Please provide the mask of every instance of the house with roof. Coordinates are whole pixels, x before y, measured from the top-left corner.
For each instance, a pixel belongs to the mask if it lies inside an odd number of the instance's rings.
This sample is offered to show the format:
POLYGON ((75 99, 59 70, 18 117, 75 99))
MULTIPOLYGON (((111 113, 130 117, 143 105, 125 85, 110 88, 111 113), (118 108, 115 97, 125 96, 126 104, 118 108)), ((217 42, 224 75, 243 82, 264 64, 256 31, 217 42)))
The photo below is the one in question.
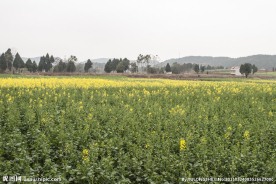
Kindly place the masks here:
POLYGON ((240 72, 240 66, 234 66, 236 67, 231 67, 230 71, 232 72, 229 74, 237 76, 242 76, 242 74, 240 72))

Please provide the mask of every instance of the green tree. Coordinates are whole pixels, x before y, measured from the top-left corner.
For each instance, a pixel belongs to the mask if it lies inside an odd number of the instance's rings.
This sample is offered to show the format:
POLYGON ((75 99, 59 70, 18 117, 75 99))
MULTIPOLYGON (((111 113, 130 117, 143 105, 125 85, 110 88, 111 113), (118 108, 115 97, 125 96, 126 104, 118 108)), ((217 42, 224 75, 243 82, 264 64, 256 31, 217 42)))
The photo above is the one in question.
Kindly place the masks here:
POLYGON ((255 74, 258 70, 258 68, 254 65, 253 64, 252 69, 253 74, 255 74))
POLYGON ((130 69, 131 73, 137 73, 138 71, 138 67, 136 63, 137 62, 134 62, 130 64, 131 68, 130 69))
POLYGON ((105 65, 104 70, 106 73, 110 73, 112 70, 112 62, 110 58, 107 63, 105 65))
POLYGON ((65 72, 66 70, 66 63, 61 60, 57 66, 58 69, 57 72, 65 72))
POLYGON ((52 54, 50 58, 50 62, 52 65, 55 61, 54 57, 53 56, 52 54))
POLYGON ((44 63, 45 62, 44 68, 45 72, 48 72, 50 70, 51 66, 50 57, 48 53, 47 53, 45 57, 44 63))
POLYGON ((84 68, 85 72, 88 72, 90 68, 92 68, 93 63, 92 63, 90 59, 89 58, 85 64, 84 68))
POLYGON ((123 73, 124 71, 124 65, 122 61, 117 65, 116 69, 117 73, 123 73))
POLYGON ((41 71, 45 71, 45 65, 46 67, 45 58, 43 55, 40 59, 40 61, 38 65, 38 71, 43 72, 41 71))
POLYGON ((0 68, 1 72, 4 72, 7 68, 7 63, 5 58, 5 54, 3 53, 0 57, 0 68))
POLYGON ((199 65, 197 64, 195 64, 193 70, 194 68, 194 70, 198 75, 200 68, 199 70, 199 65))
POLYGON ((246 64, 242 64, 240 67, 240 73, 245 75, 246 79, 248 76, 252 71, 252 65, 249 63, 244 63, 246 64))
POLYGON ((7 67, 10 72, 13 64, 13 56, 11 52, 11 51, 10 47, 5 53, 5 59, 7 63, 7 67))
POLYGON ((32 59, 28 59, 26 62, 26 67, 29 72, 32 72, 33 70, 33 64, 31 60, 32 59))
POLYGON ((165 68, 166 73, 167 72, 171 72, 172 71, 169 63, 168 62, 165 68))
POLYGON ((25 65, 24 62, 19 54, 17 53, 15 56, 14 62, 13 63, 13 67, 17 70, 21 68, 24 68, 25 65))
POLYGON ((145 55, 139 54, 139 56, 137 58, 137 62, 140 66, 141 68, 148 65, 151 59, 151 56, 149 55, 145 55))
POLYGON ((116 59, 114 58, 111 63, 111 67, 112 71, 116 71, 117 67, 117 65, 123 60, 121 59, 116 59))
POLYGON ((178 63, 176 62, 175 61, 172 65, 171 69, 173 74, 180 74, 182 72, 181 67, 182 66, 178 63))
POLYGON ((37 72, 38 68, 38 67, 35 61, 33 61, 32 70, 32 72, 37 72))
POLYGON ((72 55, 71 55, 69 59, 68 60, 67 66, 66 67, 66 71, 69 72, 75 72, 76 70, 75 62, 77 62, 77 57, 72 55))
POLYGON ((129 69, 130 61, 126 58, 125 58, 121 61, 124 67, 124 72, 129 69))
POLYGON ((201 65, 200 68, 201 73, 203 73, 205 70, 205 66, 201 65))

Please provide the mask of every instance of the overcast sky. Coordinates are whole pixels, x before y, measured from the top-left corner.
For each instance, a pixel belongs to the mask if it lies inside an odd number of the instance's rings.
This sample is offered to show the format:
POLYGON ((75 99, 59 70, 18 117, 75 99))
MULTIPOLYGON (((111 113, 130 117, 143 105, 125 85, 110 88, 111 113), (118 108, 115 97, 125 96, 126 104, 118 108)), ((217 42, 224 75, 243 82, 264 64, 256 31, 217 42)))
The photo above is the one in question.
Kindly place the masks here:
POLYGON ((0 23, 0 52, 6 51, 8 47, 15 48, 23 57, 33 57, 40 56, 48 52, 53 55, 61 57, 75 55, 81 60, 100 58, 126 57, 135 60, 140 53, 159 55, 161 60, 193 55, 200 56, 225 56, 236 57, 257 54, 276 54, 276 0, 270 0, 1 0, 0 23))

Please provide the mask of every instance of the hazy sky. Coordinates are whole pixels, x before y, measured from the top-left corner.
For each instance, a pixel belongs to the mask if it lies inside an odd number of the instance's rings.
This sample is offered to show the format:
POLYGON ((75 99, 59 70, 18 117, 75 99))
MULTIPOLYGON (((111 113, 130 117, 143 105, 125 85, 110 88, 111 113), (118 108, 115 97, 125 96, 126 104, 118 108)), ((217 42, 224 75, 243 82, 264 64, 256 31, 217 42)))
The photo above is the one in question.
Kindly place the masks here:
POLYGON ((159 55, 162 60, 192 55, 211 56, 227 56, 236 57, 257 54, 276 54, 276 0, 271 0, 0 0, 0 52, 6 51, 9 47, 17 49, 21 56, 28 57, 40 56, 48 52, 53 55, 61 57, 75 55, 81 60, 93 59, 104 57, 126 57, 130 59, 136 59, 139 53, 159 55))

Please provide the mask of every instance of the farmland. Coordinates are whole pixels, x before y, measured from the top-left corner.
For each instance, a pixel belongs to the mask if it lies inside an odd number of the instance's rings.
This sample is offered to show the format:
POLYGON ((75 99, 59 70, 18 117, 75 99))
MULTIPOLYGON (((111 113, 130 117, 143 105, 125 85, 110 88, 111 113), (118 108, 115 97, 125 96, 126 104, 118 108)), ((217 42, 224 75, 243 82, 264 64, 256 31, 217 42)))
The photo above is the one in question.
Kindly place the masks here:
POLYGON ((183 81, 163 79, 139 79, 120 77, 89 77, 85 78, 79 77, 37 77, 19 78, 0 78, 0 175, 11 175, 55 177, 61 177, 63 183, 179 183, 182 177, 275 177, 276 157, 276 81, 247 79, 236 81, 183 81))

